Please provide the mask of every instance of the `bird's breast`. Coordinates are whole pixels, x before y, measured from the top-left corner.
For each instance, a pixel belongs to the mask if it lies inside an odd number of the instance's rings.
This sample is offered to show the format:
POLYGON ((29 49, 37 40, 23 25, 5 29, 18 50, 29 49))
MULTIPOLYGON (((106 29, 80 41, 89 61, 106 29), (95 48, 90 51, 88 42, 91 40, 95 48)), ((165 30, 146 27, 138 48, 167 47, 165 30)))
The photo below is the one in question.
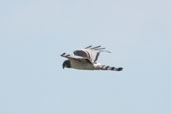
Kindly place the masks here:
POLYGON ((93 64, 88 63, 86 62, 74 60, 72 60, 71 63, 71 67, 75 69, 89 70, 94 70, 94 68, 93 64))

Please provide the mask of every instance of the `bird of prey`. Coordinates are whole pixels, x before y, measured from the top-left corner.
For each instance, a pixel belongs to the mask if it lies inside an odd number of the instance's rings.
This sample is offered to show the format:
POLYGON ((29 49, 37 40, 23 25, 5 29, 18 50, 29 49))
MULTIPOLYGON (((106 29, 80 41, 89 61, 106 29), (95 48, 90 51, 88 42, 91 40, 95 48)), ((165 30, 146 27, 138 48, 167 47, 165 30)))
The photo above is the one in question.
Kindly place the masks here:
POLYGON ((118 68, 105 65, 101 65, 100 63, 97 63, 98 58, 101 52, 106 52, 111 53, 111 52, 106 50, 100 46, 92 47, 91 45, 87 47, 86 48, 77 50, 73 52, 75 54, 73 55, 67 54, 65 53, 61 54, 61 56, 66 58, 69 60, 65 60, 63 63, 63 70, 66 66, 66 68, 72 68, 82 70, 107 70, 118 71, 122 71, 123 69, 122 67, 118 67, 118 68))

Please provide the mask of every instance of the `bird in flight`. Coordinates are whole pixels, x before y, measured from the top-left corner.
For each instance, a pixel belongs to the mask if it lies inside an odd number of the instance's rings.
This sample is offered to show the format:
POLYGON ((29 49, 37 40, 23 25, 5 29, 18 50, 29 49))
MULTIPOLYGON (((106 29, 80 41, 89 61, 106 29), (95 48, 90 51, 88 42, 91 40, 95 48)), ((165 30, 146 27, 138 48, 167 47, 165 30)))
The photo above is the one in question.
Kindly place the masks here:
POLYGON ((63 70, 66 66, 66 68, 71 68, 81 70, 108 70, 117 71, 121 71, 124 69, 121 67, 113 67, 105 65, 103 65, 99 63, 97 63, 98 58, 101 52, 106 52, 111 53, 111 52, 106 50, 100 46, 92 47, 92 45, 89 46, 83 49, 76 50, 72 53, 74 53, 74 55, 67 54, 65 53, 61 54, 61 56, 66 58, 69 60, 65 60, 63 63, 63 70))

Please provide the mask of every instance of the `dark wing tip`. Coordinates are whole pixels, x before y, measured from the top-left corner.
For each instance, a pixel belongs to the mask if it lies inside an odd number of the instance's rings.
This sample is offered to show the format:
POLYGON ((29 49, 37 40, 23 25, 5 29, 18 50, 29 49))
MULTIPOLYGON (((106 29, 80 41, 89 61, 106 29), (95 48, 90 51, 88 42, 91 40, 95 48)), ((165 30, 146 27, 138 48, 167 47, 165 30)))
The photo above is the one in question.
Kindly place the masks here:
POLYGON ((101 45, 97 46, 96 46, 91 49, 97 49, 101 47, 101 45))
POLYGON ((93 47, 91 46, 93 45, 88 45, 90 46, 85 47, 85 49, 93 47))
POLYGON ((123 69, 124 68, 121 67, 117 68, 117 71, 122 71, 123 69))
MULTIPOLYGON (((102 52, 112 53, 109 51, 104 49, 106 49, 106 48, 101 46, 101 45, 93 47, 91 46, 90 50, 91 49, 93 49, 98 50, 102 52)), ((87 48, 86 47, 86 49, 87 49, 87 48)))
POLYGON ((63 56, 67 53, 62 53, 61 56, 63 56))
POLYGON ((122 71, 124 69, 121 67, 117 68, 113 67, 111 67, 111 70, 116 71, 122 71))

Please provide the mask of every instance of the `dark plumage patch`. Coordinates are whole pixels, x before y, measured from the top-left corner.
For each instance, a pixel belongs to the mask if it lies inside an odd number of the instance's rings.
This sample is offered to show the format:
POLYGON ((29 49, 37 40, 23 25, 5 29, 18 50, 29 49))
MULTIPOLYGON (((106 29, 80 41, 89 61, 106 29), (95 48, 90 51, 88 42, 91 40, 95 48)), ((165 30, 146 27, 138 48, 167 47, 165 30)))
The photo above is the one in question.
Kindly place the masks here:
POLYGON ((71 64, 69 60, 67 60, 63 62, 63 68, 68 67, 66 68, 71 68, 71 64))
POLYGON ((91 49, 96 49, 102 46, 99 46, 101 45, 94 47, 91 49))
POLYGON ((62 54, 60 55, 63 56, 66 54, 64 53, 62 54))
POLYGON ((88 45, 85 49, 91 48, 92 46, 91 44, 89 47, 88 45))
POLYGON ((78 56, 85 57, 87 57, 87 53, 85 53, 85 52, 81 50, 76 50, 78 51, 74 51, 74 54, 78 56))
POLYGON ((68 54, 64 56, 68 57, 71 55, 68 54))
POLYGON ((112 67, 111 70, 114 70, 115 68, 116 67, 112 67))
POLYGON ((97 53, 96 57, 94 61, 94 62, 97 61, 98 57, 99 57, 100 53, 97 53))
POLYGON ((124 68, 120 67, 116 70, 118 71, 122 71, 123 69, 124 68))
POLYGON ((109 67, 110 66, 106 66, 105 70, 106 68, 106 71, 109 67))
POLYGON ((87 63, 88 62, 90 64, 92 64, 89 59, 85 59, 87 63))

